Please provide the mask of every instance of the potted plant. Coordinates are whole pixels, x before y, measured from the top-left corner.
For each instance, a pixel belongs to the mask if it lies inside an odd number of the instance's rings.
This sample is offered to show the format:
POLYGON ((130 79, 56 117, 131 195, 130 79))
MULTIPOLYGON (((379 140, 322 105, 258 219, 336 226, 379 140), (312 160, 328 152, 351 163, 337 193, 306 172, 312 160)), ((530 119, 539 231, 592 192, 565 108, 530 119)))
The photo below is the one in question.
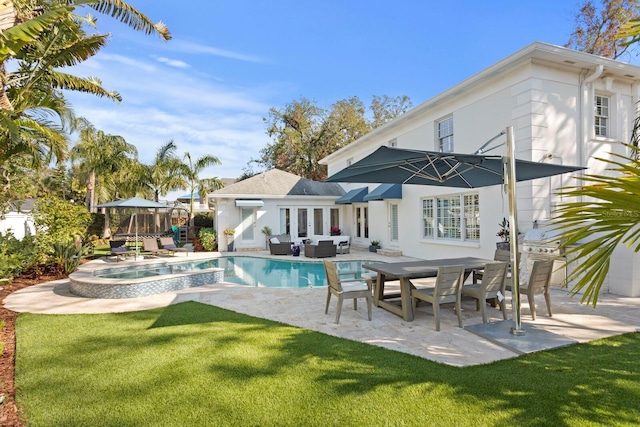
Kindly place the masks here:
POLYGON ((235 229, 231 228, 226 228, 223 232, 227 241, 227 251, 229 252, 233 252, 234 250, 234 246, 233 237, 235 233, 235 229))
POLYGON ((341 234, 341 230, 339 227, 335 226, 331 226, 330 229, 330 235, 333 236, 340 236, 341 234))
POLYGON ((500 228, 496 236, 501 238, 501 241, 496 243, 497 249, 502 250, 510 250, 510 226, 509 221, 505 218, 503 218, 502 222, 498 224, 500 228))
POLYGON ((270 236, 272 235, 272 229, 268 226, 264 226, 262 230, 262 232, 265 236, 265 247, 268 251, 269 247, 269 244, 268 244, 270 236))
POLYGON ((377 250, 381 248, 380 246, 380 242, 377 240, 372 240, 370 245, 369 247, 369 251, 374 253, 378 251, 377 250))

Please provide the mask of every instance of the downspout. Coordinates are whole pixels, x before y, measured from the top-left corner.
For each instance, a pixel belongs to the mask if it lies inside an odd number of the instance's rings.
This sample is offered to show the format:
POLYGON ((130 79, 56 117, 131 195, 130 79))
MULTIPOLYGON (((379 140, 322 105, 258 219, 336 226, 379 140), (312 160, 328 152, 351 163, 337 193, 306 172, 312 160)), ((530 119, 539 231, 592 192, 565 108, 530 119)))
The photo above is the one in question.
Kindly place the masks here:
MULTIPOLYGON (((585 77, 584 81, 580 84, 579 99, 580 118, 581 124, 579 131, 580 136, 578 145, 577 146, 577 158, 580 166, 586 166, 586 162, 584 157, 585 147, 588 136, 584 132, 589 132, 589 128, 587 126, 591 121, 590 116, 585 116, 584 105, 584 100, 583 98, 585 89, 589 90, 587 86, 600 77, 604 71, 604 66, 599 63, 593 73, 585 77)), ((578 174, 584 174, 581 170, 578 174)))

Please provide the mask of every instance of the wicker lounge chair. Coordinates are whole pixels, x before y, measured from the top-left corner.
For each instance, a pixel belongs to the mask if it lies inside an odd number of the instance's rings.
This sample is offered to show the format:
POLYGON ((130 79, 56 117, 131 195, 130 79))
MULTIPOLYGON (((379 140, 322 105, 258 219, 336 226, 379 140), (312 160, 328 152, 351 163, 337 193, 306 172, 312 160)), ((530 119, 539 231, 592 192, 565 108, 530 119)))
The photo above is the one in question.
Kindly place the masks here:
POLYGON ((126 245, 126 241, 122 240, 115 241, 111 240, 110 243, 110 254, 115 256, 117 263, 121 256, 124 261, 129 256, 135 256, 136 252, 128 249, 126 245))
POLYGON ((154 238, 146 238, 142 239, 143 243, 143 247, 144 251, 149 253, 152 255, 167 255, 171 253, 168 249, 160 249, 158 246, 158 241, 154 238))
POLYGON ((306 257, 315 258, 336 257, 336 245, 330 240, 320 240, 317 245, 305 245, 304 249, 306 257))
POLYGON ((169 251, 173 254, 175 254, 175 252, 184 252, 188 255, 189 250, 187 248, 179 247, 176 246, 172 237, 161 237, 160 240, 160 245, 163 247, 160 249, 165 249, 169 251))

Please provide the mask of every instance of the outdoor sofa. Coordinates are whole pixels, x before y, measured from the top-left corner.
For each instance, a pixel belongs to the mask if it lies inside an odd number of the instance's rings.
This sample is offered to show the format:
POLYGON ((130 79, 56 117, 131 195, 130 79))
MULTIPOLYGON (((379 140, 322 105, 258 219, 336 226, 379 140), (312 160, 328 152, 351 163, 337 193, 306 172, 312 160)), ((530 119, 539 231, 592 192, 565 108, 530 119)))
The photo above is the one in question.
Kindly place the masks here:
POLYGON ((336 246, 332 240, 321 240, 316 244, 309 244, 304 246, 305 257, 315 258, 336 257, 336 246))
POLYGON ((275 236, 271 236, 269 239, 269 247, 271 255, 292 255, 292 243, 289 235, 279 235, 275 236))

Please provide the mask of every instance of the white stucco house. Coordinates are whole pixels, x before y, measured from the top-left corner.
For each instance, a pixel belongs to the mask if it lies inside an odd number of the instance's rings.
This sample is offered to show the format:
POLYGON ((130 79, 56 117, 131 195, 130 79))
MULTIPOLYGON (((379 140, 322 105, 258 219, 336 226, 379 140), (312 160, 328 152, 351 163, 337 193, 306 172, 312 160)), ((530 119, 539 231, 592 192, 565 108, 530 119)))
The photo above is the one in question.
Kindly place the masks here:
MULTIPOLYGON (((611 152, 627 154, 622 144, 629 141, 640 98, 640 67, 544 43, 536 42, 478 73, 323 159, 330 176, 368 155, 382 145, 411 149, 473 153, 508 126, 514 127, 517 158, 537 162, 550 162, 588 167, 586 173, 602 172, 604 167, 595 157, 609 157, 611 152)), ((353 236, 354 243, 381 240, 381 247, 419 258, 444 258, 464 255, 491 258, 496 247, 498 223, 509 214, 507 197, 500 186, 461 191, 454 188, 402 185, 400 196, 396 188, 389 197, 383 195, 368 201, 364 197, 373 192, 384 193, 387 189, 378 185, 349 184, 344 186, 354 198, 344 207, 341 225, 344 232, 353 236)), ((548 221, 560 200, 554 193, 558 187, 575 184, 577 180, 570 174, 518 183, 518 228, 526 230, 548 221)), ((619 295, 640 296, 640 257, 624 247, 615 254, 605 290, 619 295)), ((507 149, 503 145, 490 153, 503 156, 507 149)))
POLYGON ((35 199, 26 199, 26 200, 16 203, 16 207, 12 205, 8 211, 0 215, 0 234, 5 235, 10 232, 16 239, 21 240, 28 235, 36 235, 35 223, 31 212, 33 210, 35 199))
POLYGON ((342 227, 343 219, 342 208, 334 203, 346 193, 340 184, 312 181, 278 169, 273 169, 215 191, 209 195, 209 205, 214 208, 216 229, 220 247, 226 246, 223 230, 230 228, 236 230, 233 238, 235 250, 241 251, 266 249, 266 236, 262 231, 265 226, 270 228, 273 235, 285 234, 291 236, 292 241, 300 241, 304 239, 318 240, 319 236, 329 235, 331 227, 342 227))

